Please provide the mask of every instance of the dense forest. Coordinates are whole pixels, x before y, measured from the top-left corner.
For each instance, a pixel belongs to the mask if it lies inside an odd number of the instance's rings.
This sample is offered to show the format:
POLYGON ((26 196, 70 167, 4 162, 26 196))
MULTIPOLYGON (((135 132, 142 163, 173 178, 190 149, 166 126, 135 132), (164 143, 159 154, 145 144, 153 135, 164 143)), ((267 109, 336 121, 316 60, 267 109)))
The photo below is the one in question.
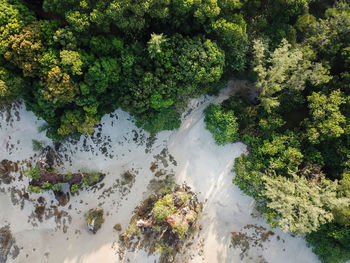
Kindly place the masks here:
POLYGON ((350 7, 345 1, 319 0, 32 0, 0 0, 0 107, 22 98, 27 108, 46 121, 46 134, 55 141, 91 133, 104 115, 120 108, 134 116, 137 125, 152 133, 179 128, 181 115, 189 99, 205 94, 216 94, 231 77, 249 79, 256 86, 256 97, 253 101, 244 93, 230 98, 219 105, 210 105, 205 112, 205 124, 219 145, 241 140, 249 146, 250 153, 235 160, 234 170, 236 175, 233 181, 242 191, 255 199, 259 210, 271 225, 296 235, 304 236, 322 262, 344 262, 350 259, 350 44, 350 7))

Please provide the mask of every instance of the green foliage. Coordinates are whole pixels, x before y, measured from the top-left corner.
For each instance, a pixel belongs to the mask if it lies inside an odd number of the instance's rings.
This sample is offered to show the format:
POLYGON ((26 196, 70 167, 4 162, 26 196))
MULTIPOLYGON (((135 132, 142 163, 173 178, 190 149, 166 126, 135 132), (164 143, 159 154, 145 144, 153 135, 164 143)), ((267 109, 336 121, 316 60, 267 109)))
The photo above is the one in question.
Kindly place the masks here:
POLYGON ((41 187, 42 189, 47 190, 51 190, 53 186, 51 183, 46 181, 46 182, 43 183, 41 187))
POLYGON ((0 106, 9 104, 10 103, 19 97, 23 91, 25 87, 24 79, 17 73, 10 70, 6 68, 5 63, 0 58, 0 106))
MULTIPOLYGON (((0 4, 0 107, 22 97, 27 108, 47 122, 46 133, 56 141, 72 136, 91 133, 104 114, 110 113, 119 107, 131 113, 135 118, 137 125, 152 133, 165 129, 174 129, 180 127, 180 116, 190 98, 217 91, 229 76, 250 76, 255 82, 257 98, 250 102, 242 90, 240 98, 233 97, 218 105, 208 106, 205 119, 206 125, 218 144, 226 144, 240 139, 249 144, 250 154, 236 159, 234 170, 236 174, 234 181, 243 191, 256 199, 260 210, 272 225, 278 225, 286 219, 285 230, 301 233, 314 231, 307 236, 322 260, 326 262, 341 262, 348 258, 347 231, 350 205, 340 204, 335 207, 325 207, 324 202, 338 202, 348 198, 348 172, 350 168, 349 83, 350 50, 349 45, 350 8, 347 2, 339 1, 329 9, 330 2, 319 0, 314 1, 258 0, 251 1, 191 0, 187 1, 119 0, 43 0, 43 11, 35 5, 36 14, 26 6, 25 1, 3 0, 0 4), (306 211, 305 204, 314 207, 313 211, 306 211), (337 188, 329 181, 340 180, 337 188), (304 217, 298 214, 298 209, 306 212, 304 217), (276 196, 281 187, 284 192, 276 196)), ((159 203, 157 208, 160 220, 172 209, 171 203, 159 203)), ((39 168, 34 166, 25 173, 35 180, 39 180, 39 168)), ((97 175, 85 180, 85 185, 97 181, 97 175)), ((182 233, 181 226, 175 226, 177 232, 182 233)), ((32 187, 36 192, 42 190, 32 187)))
POLYGON ((157 201, 154 205, 154 207, 152 210, 152 212, 158 224, 164 222, 165 219, 177 210, 176 206, 175 206, 173 201, 172 194, 167 194, 162 198, 158 200, 157 201))
POLYGON ((245 69, 245 63, 246 53, 248 49, 248 37, 246 33, 246 23, 243 18, 243 16, 235 14, 230 22, 222 18, 215 21, 213 25, 213 29, 220 44, 223 48, 225 52, 226 58, 226 63, 227 67, 231 70, 237 71, 241 71, 245 69))
POLYGON ((53 104, 56 104, 58 102, 66 103, 67 102, 71 102, 76 94, 79 92, 76 84, 74 83, 69 75, 61 70, 58 66, 54 66, 48 73, 46 80, 46 88, 41 90, 42 94, 46 100, 52 101, 53 104))
POLYGON ((171 106, 171 105, 175 102, 171 99, 164 100, 161 95, 157 92, 156 93, 152 95, 150 99, 151 107, 154 109, 159 111, 159 110, 167 108, 171 106))
POLYGON ((321 85, 329 82, 330 78, 327 73, 327 70, 319 63, 313 63, 307 59, 299 49, 291 49, 291 46, 287 40, 283 39, 279 47, 275 49, 271 56, 267 59, 265 54, 267 49, 261 40, 254 40, 254 47, 255 65, 254 70, 258 73, 259 78, 256 84, 260 91, 260 97, 261 103, 267 112, 271 113, 272 109, 278 107, 280 104, 279 99, 277 95, 285 89, 305 90, 306 81, 308 81, 314 85, 321 85))
POLYGON ((234 168, 233 170, 236 174, 232 182, 237 185, 244 193, 252 197, 256 200, 259 201, 262 197, 261 193, 264 187, 264 183, 262 177, 262 173, 254 169, 254 164, 247 155, 242 155, 235 159, 234 168))
POLYGON ((72 184, 70 188, 71 193, 75 193, 79 192, 79 186, 75 184, 72 184))
POLYGON ((37 166, 31 167, 25 171, 25 176, 29 177, 30 178, 35 181, 39 181, 40 177, 40 171, 39 166, 35 165, 37 166))
POLYGON ((156 251, 157 251, 162 254, 165 255, 170 255, 172 252, 174 248, 166 243, 167 242, 163 242, 159 241, 161 242, 157 242, 155 246, 156 251))
POLYGON ((347 262, 350 258, 350 229, 347 227, 342 227, 338 225, 333 223, 329 223, 321 226, 318 231, 310 233, 306 237, 307 243, 313 247, 313 252, 317 254, 321 262, 328 263, 343 263, 347 262))
POLYGON ((53 185, 52 185, 51 189, 55 192, 59 192, 61 189, 61 187, 65 184, 63 183, 57 183, 53 185))
POLYGON ((62 177, 64 181, 68 181, 72 179, 72 173, 71 172, 67 172, 67 174, 62 174, 62 177))
POLYGON ((84 185, 92 186, 100 181, 103 175, 99 172, 86 172, 88 173, 84 173, 83 180, 84 185))
POLYGON ((337 182, 333 182, 327 179, 321 178, 318 182, 314 183, 309 181, 305 178, 299 177, 293 172, 290 179, 280 176, 272 176, 264 175, 263 178, 265 188, 262 193, 268 200, 267 207, 278 212, 278 217, 274 219, 277 220, 280 228, 287 232, 292 232, 296 234, 303 234, 312 232, 317 230, 320 225, 327 223, 333 220, 332 210, 345 204, 350 201, 350 199, 341 198, 337 198, 336 194, 337 182))
MULTIPOLYGON (((337 224, 342 226, 349 227, 350 225, 350 203, 348 203, 348 204, 342 207, 338 207, 337 209, 333 210, 333 212, 335 220, 334 220, 337 224)), ((345 171, 342 176, 342 178, 339 182, 338 189, 338 195, 339 197, 343 197, 350 198, 350 173, 347 171, 345 171)))
POLYGON ((40 68, 40 64, 39 62, 42 56, 42 53, 44 49, 40 37, 40 24, 36 22, 29 25, 23 28, 18 34, 14 34, 9 37, 8 44, 9 48, 4 54, 4 58, 9 61, 15 65, 23 71, 23 76, 26 77, 26 76, 35 77, 39 72, 40 68))
POLYGON ((94 227, 93 231, 95 234, 97 230, 101 227, 105 220, 104 217, 104 210, 102 209, 90 209, 85 215, 85 220, 88 225, 93 225, 94 227))
POLYGON ((309 125, 308 136, 311 143, 316 143, 323 139, 335 137, 339 137, 345 132, 346 126, 346 117, 341 113, 340 106, 346 102, 345 98, 340 90, 334 90, 327 96, 321 92, 313 92, 311 96, 308 97, 309 103, 310 112, 312 117, 312 120, 309 125))
POLYGON ((272 140, 264 140, 263 144, 259 147, 258 151, 260 156, 262 160, 266 160, 268 163, 266 168, 285 173, 290 170, 295 171, 301 163, 303 159, 303 155, 299 148, 299 143, 295 135, 291 132, 284 135, 281 134, 272 136, 272 140))
POLYGON ((82 73, 81 68, 82 70, 83 63, 81 59, 80 60, 80 55, 78 52, 69 50, 62 50, 60 53, 61 63, 62 67, 73 75, 81 75, 82 73))
POLYGON ((157 55, 158 54, 162 52, 161 48, 162 44, 166 42, 167 40, 167 38, 161 34, 151 34, 151 38, 148 42, 148 50, 150 58, 155 58, 157 55))
POLYGON ((237 119, 234 114, 232 110, 225 112, 220 105, 211 104, 205 111, 205 119, 206 127, 212 134, 215 140, 218 145, 223 145, 229 143, 235 142, 238 138, 238 128, 237 119))
POLYGON ((187 234, 189 226, 189 224, 185 223, 186 224, 182 224, 180 225, 174 224, 172 231, 172 232, 177 234, 180 239, 181 239, 187 234))
POLYGON ((3 0, 0 4, 0 55, 4 54, 10 45, 9 40, 12 35, 20 33, 23 28, 34 20, 34 14, 26 6, 23 1, 17 0, 3 0))
POLYGON ((143 117, 137 124, 152 134, 154 134, 162 130, 172 130, 180 127, 181 121, 179 120, 180 116, 180 114, 176 112, 174 108, 167 108, 169 109, 165 109, 158 113, 153 113, 149 116, 148 117, 152 116, 153 118, 150 119, 146 124, 142 125, 142 123, 147 120, 142 121, 143 117))
POLYGON ((41 193, 44 191, 38 186, 29 185, 28 190, 29 193, 41 193))

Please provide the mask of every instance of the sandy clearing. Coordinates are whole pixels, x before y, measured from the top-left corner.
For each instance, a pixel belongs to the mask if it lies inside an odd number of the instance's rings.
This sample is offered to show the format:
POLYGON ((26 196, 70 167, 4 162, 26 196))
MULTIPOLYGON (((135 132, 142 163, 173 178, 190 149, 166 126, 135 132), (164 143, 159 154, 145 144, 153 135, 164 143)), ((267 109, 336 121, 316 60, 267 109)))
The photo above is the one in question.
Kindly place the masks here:
MULTIPOLYGON (((153 162, 157 162, 159 168, 175 174, 177 183, 186 182, 196 192, 201 201, 207 200, 200 222, 204 228, 197 240, 201 244, 192 246, 192 251, 185 252, 191 262, 268 262, 272 263, 303 262, 307 263, 318 262, 316 257, 306 245, 304 239, 292 237, 277 230, 270 240, 262 244, 262 248, 252 246, 242 258, 240 249, 230 248, 231 232, 240 232, 246 224, 255 224, 270 229, 261 218, 251 218, 254 204, 252 199, 242 194, 232 181, 234 175, 231 171, 235 157, 246 151, 245 145, 239 143, 223 146, 216 146, 210 133, 204 129, 203 110, 210 102, 220 102, 230 94, 232 90, 224 89, 218 97, 204 97, 192 100, 189 105, 191 109, 184 119, 180 129, 176 131, 159 133, 152 144, 148 134, 136 128, 128 114, 120 110, 103 118, 101 128, 95 132, 100 133, 99 137, 87 138, 82 137, 77 144, 66 143, 60 148, 65 149, 66 155, 59 170, 74 171, 81 169, 98 169, 108 174, 104 181, 104 187, 98 190, 83 191, 77 196, 72 196, 68 205, 58 208, 67 212, 69 216, 62 218, 67 221, 57 224, 53 218, 39 222, 32 218, 28 223, 28 218, 34 209, 33 203, 26 202, 22 211, 19 205, 13 205, 9 196, 10 187, 23 188, 29 180, 16 181, 10 185, 1 185, 5 192, 0 195, 1 210, 0 215, 1 223, 9 222, 18 246, 23 248, 16 260, 8 259, 9 262, 91 263, 100 262, 139 262, 154 262, 158 255, 148 257, 144 251, 131 252, 126 254, 123 260, 119 260, 117 243, 119 232, 112 229, 115 224, 120 223, 125 231, 131 217, 133 210, 149 192, 147 186, 154 175, 149 168, 153 162), (101 230, 95 235, 88 232, 84 224, 84 214, 88 209, 99 206, 109 213, 101 230), (121 173, 131 169, 135 175, 135 183, 125 188, 121 182, 121 173), (162 162, 157 156, 166 148, 176 161, 177 165, 173 164, 167 155, 162 162), (68 226, 67 232, 63 233, 63 224, 68 226), (197 253, 202 249, 204 253, 197 253), (68 209, 70 203, 72 208, 68 209)), ((35 139, 48 144, 52 143, 41 133, 37 133, 37 128, 44 123, 23 107, 19 109, 20 120, 14 119, 11 125, 6 124, 4 116, 0 120, 0 159, 20 160, 27 159, 33 155, 31 139, 35 139)), ((44 195, 46 206, 57 204, 52 193, 30 195, 33 200, 44 195)))

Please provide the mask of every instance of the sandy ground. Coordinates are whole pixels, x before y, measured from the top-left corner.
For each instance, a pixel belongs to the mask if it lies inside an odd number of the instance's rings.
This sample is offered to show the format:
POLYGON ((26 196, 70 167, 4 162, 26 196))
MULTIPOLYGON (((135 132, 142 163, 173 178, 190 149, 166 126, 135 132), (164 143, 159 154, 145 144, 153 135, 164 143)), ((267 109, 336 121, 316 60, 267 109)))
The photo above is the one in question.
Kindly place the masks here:
MULTIPOLYGON (((261 233, 268 233, 270 229, 261 218, 253 218, 254 204, 252 199, 242 194, 232 181, 234 175, 231 171, 234 159, 246 151, 245 145, 239 143, 223 146, 216 146, 211 135, 205 128, 203 120, 203 109, 212 102, 217 103, 226 98, 230 93, 230 89, 224 89, 218 97, 203 97, 191 101, 180 129, 176 131, 159 133, 155 138, 137 128, 128 114, 119 110, 103 118, 101 126, 97 128, 93 136, 87 138, 83 137, 77 143, 66 143, 60 147, 62 154, 62 164, 57 168, 62 171, 99 170, 108 175, 96 189, 81 191, 79 195, 71 196, 69 203, 63 207, 58 205, 52 193, 30 194, 28 201, 20 197, 25 191, 29 179, 13 172, 17 179, 9 185, 2 184, 0 196, 0 227, 9 224, 21 253, 14 259, 9 255, 8 262, 58 263, 135 262, 155 262, 157 255, 148 256, 143 250, 121 254, 118 241, 120 233, 112 228, 116 223, 120 223, 124 231, 127 227, 134 209, 150 192, 148 185, 158 171, 175 174, 176 181, 180 184, 185 182, 198 194, 199 200, 205 202, 203 213, 199 223, 204 227, 191 247, 184 251, 184 255, 179 257, 178 262, 232 262, 307 263, 318 262, 316 257, 306 245, 304 239, 292 237, 278 230, 272 230, 266 241, 261 242, 261 233), (84 221, 84 214, 91 208, 101 207, 107 213, 103 227, 94 235, 87 231, 84 221), (231 232, 244 232, 249 240, 249 247, 231 247, 231 232), (135 175, 135 180, 129 183, 123 182, 122 175, 126 170, 135 175), (34 212, 37 206, 45 206, 45 212, 41 223, 34 212), (158 168, 152 172, 150 168, 154 162, 158 168), (246 225, 251 225, 249 229, 244 229, 246 225)), ((25 110, 23 105, 16 110, 11 110, 12 121, 6 122, 8 114, 4 113, 0 117, 0 160, 7 159, 14 161, 36 159, 32 150, 32 139, 43 141, 43 145, 51 145, 51 141, 46 138, 44 133, 38 133, 38 129, 44 122, 36 119, 32 113, 25 110)))

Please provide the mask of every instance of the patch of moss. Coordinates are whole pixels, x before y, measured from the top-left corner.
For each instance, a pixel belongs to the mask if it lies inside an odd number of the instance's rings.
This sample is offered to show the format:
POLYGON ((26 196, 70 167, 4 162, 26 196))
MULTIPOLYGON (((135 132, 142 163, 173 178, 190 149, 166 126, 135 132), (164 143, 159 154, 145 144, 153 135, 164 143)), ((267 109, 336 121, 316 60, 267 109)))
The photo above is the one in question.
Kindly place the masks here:
POLYGON ((90 186, 94 185, 102 180, 104 176, 102 173, 98 172, 87 172, 89 173, 84 173, 83 182, 84 185, 90 186))

